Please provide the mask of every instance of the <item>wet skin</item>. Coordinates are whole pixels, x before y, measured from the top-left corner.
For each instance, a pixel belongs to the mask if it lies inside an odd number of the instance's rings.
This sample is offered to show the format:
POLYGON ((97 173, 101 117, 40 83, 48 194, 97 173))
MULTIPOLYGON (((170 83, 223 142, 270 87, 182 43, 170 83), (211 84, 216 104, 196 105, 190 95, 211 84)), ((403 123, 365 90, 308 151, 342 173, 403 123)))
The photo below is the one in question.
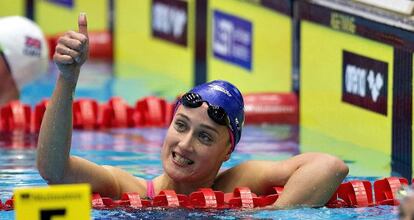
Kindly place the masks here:
POLYGON ((165 173, 171 178, 179 182, 210 186, 212 185, 219 169, 224 161, 228 160, 230 156, 230 150, 229 133, 227 127, 216 123, 210 119, 207 113, 207 104, 204 104, 197 108, 191 108, 183 106, 179 107, 171 125, 168 130, 163 146, 161 157, 165 173))

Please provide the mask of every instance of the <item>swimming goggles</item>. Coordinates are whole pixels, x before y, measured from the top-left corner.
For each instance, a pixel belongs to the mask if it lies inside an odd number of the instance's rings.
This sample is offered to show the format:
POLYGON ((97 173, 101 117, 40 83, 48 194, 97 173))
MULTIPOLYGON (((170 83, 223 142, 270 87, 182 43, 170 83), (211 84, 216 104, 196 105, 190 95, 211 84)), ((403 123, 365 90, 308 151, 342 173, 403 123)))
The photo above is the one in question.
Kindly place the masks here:
POLYGON ((202 99, 202 98, 199 94, 190 92, 185 94, 184 94, 181 99, 182 106, 183 105, 187 107, 194 108, 200 107, 204 102, 207 103, 208 107, 207 112, 209 117, 215 122, 221 125, 223 125, 228 126, 231 130, 230 122, 229 118, 226 112, 222 107, 210 104, 210 103, 202 99))

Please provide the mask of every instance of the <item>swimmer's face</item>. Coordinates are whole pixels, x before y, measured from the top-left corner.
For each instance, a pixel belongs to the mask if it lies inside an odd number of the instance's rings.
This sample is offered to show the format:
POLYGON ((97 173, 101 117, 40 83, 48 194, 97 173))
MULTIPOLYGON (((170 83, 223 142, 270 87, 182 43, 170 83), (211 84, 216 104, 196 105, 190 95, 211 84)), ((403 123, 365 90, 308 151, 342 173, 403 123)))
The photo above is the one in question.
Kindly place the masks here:
POLYGON ((168 130, 164 143, 162 153, 163 167, 166 174, 176 181, 200 183, 201 182, 210 180, 215 178, 220 167, 223 162, 229 159, 230 145, 228 129, 227 126, 219 125, 210 119, 207 113, 208 106, 205 102, 203 105, 197 108, 190 108, 180 105, 168 130))

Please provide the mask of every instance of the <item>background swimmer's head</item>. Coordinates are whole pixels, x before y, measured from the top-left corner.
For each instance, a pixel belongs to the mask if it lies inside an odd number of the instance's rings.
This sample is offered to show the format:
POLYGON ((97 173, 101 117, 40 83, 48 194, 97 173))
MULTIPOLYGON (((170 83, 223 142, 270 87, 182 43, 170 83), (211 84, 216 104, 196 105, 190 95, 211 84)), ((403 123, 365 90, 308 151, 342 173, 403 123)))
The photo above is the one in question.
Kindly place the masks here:
MULTIPOLYGON (((184 100, 185 96, 189 94, 198 94, 201 98, 202 101, 206 101, 210 106, 220 107, 224 110, 228 117, 229 126, 230 134, 230 139, 232 147, 231 151, 233 151, 235 147, 240 140, 244 121, 244 102, 243 97, 240 91, 232 84, 226 81, 220 80, 215 80, 195 87, 183 96, 179 103, 180 105, 184 100)), ((215 109, 215 113, 219 113, 219 109, 215 109)), ((194 98, 190 96, 189 99, 194 98)), ((211 119, 213 117, 209 115, 211 119)))
POLYGON ((0 48, 17 87, 20 90, 24 85, 46 73, 48 69, 48 47, 43 33, 37 24, 24 17, 16 16, 9 17, 0 18, 0 48))

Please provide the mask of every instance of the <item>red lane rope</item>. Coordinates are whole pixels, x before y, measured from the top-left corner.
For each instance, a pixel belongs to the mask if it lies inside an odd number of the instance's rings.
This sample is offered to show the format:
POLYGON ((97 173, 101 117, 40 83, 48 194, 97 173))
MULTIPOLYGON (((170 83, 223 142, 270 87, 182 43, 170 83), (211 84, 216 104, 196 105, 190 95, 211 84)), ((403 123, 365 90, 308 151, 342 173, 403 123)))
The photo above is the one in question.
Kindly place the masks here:
MULTIPOLYGON (((188 196, 187 195, 179 194, 172 190, 163 190, 152 200, 142 199, 137 192, 123 193, 120 200, 116 200, 106 197, 102 197, 95 192, 92 196, 92 207, 99 210, 124 209, 128 210, 152 207, 177 208, 200 209, 248 209, 264 207, 274 204, 283 192, 283 187, 278 186, 273 188, 273 192, 267 195, 258 196, 252 192, 248 187, 236 187, 232 193, 224 193, 220 191, 214 191, 209 188, 201 188, 197 191, 192 193, 188 196)), ((408 185, 408 181, 404 178, 396 177, 388 177, 374 182, 375 203, 373 197, 372 186, 370 182, 365 180, 353 180, 348 182, 342 183, 329 201, 327 202, 326 207, 333 208, 343 208, 368 207, 382 205, 389 205, 396 206, 400 204, 397 195, 398 191, 403 185, 408 185)), ((0 210, 4 211, 13 210, 13 197, 3 203, 0 199, 0 210)))
MULTIPOLYGON (((130 106, 125 100, 120 97, 113 97, 105 103, 99 103, 95 99, 83 98, 75 100, 73 104, 73 125, 75 129, 85 129, 90 130, 112 128, 151 127, 167 127, 173 119, 174 107, 175 102, 170 102, 158 97, 150 96, 137 100, 134 106, 130 106)), ((246 124, 271 123, 279 123, 297 124, 298 120, 298 107, 296 95, 292 93, 265 93, 261 94, 251 94, 245 95, 245 104, 246 124)), ((0 132, 4 132, 19 131, 27 133, 34 133, 38 132, 49 100, 42 100, 32 109, 30 106, 19 101, 12 101, 0 107, 0 132)))
MULTIPOLYGON (((83 98, 73 102, 73 125, 75 129, 96 130, 96 129, 117 128, 144 127, 167 127, 172 119, 173 110, 173 103, 170 103, 163 99, 156 97, 145 97, 137 101, 135 107, 129 106, 126 101, 119 97, 113 97, 106 103, 99 104, 96 100, 83 98)), ((49 100, 44 100, 35 105, 33 111, 30 106, 19 101, 12 101, 0 107, 0 132, 5 132, 20 131, 26 133, 34 133, 38 132, 49 100)))

